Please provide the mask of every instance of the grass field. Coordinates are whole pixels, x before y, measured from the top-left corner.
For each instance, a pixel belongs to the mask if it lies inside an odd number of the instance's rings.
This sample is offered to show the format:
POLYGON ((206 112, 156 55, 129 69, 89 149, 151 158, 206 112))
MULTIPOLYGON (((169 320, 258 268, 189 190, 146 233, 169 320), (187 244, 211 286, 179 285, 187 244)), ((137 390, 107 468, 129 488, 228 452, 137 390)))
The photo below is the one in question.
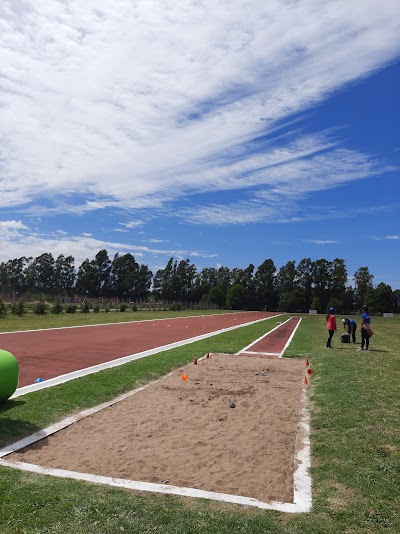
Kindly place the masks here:
MULTIPOLYGON (((0 467, 0 533, 43 533, 104 534, 120 532, 137 533, 244 533, 369 533, 378 532, 396 534, 400 533, 400 390, 400 319, 371 318, 375 333, 369 352, 357 352, 355 346, 339 344, 340 331, 334 335, 333 350, 325 350, 326 333, 324 317, 304 317, 286 354, 290 357, 309 357, 313 371, 308 388, 310 396, 313 493, 313 511, 306 514, 293 515, 262 511, 204 501, 152 494, 144 495, 77 482, 19 472, 0 467)), ((55 387, 9 401, 0 408, 0 442, 2 446, 83 408, 92 406, 156 377, 207 352, 236 352, 277 324, 273 319, 156 355, 55 387)))

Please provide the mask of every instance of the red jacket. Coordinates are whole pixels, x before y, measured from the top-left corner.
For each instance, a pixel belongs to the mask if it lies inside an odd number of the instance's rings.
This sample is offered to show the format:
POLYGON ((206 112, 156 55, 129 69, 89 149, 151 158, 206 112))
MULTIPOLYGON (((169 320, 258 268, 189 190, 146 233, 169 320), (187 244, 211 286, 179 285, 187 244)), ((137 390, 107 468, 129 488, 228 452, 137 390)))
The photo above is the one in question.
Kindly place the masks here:
POLYGON ((327 319, 327 330, 337 330, 336 322, 336 318, 335 315, 331 314, 330 314, 327 319))

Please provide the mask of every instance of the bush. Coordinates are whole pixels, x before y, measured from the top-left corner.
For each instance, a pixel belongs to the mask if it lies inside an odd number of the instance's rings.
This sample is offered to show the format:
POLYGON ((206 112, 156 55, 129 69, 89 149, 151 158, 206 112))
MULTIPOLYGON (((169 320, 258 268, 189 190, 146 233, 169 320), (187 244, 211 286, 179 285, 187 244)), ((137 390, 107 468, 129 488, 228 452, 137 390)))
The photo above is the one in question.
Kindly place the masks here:
POLYGON ((51 310, 51 313, 56 314, 61 314, 63 311, 63 307, 62 305, 59 301, 55 303, 51 310))
POLYGON ((77 307, 75 304, 68 304, 66 307, 66 313, 68 313, 72 314, 76 313, 77 307))
POLYGON ((0 318, 2 318, 6 317, 7 313, 7 310, 5 305, 1 299, 0 300, 0 318))
POLYGON ((90 311, 90 304, 85 301, 84 301, 81 306, 81 312, 84 313, 89 313, 90 311))
POLYGON ((119 311, 121 312, 125 312, 127 309, 127 305, 125 304, 120 304, 119 311))
POLYGON ((136 305, 132 305, 131 309, 133 313, 134 312, 137 312, 138 310, 137 306, 136 305))
POLYGON ((99 305, 97 304, 96 303, 93 307, 93 313, 99 313, 100 311, 99 305))
POLYGON ((12 314, 22 316, 25 312, 25 306, 23 301, 21 300, 16 303, 14 302, 12 305, 11 310, 12 314))
POLYGON ((40 300, 33 304, 33 310, 34 314, 41 315, 42 315, 46 314, 47 308, 47 304, 42 300, 40 300))
POLYGON ((110 312, 110 305, 108 304, 106 304, 104 310, 107 314, 108 313, 110 312))

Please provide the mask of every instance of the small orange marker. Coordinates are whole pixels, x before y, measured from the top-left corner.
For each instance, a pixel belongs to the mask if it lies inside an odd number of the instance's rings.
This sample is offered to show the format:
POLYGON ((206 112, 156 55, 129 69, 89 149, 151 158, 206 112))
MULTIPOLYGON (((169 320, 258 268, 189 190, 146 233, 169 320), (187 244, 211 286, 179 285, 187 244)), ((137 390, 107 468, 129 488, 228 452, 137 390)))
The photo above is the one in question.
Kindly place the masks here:
POLYGON ((197 365, 198 361, 197 363, 197 358, 195 358, 194 361, 194 365, 197 365))
POLYGON ((307 378, 308 377, 304 376, 303 383, 303 385, 307 385, 308 383, 307 378))
POLYGON ((308 375, 311 375, 312 373, 313 372, 311 368, 308 368, 307 371, 308 375))
POLYGON ((209 358, 209 353, 207 353, 206 358, 209 358))
POLYGON ((307 366, 309 365, 309 361, 307 358, 305 364, 307 366))
POLYGON ((184 374, 183 373, 182 377, 181 377, 183 381, 187 381, 188 379, 188 375, 184 374))

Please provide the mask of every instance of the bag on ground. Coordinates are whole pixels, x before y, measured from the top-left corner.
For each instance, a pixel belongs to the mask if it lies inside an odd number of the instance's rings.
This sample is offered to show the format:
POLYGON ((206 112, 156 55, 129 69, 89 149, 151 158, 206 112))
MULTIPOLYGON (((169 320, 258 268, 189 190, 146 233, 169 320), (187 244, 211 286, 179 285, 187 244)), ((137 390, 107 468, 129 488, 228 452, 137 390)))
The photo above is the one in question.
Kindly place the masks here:
POLYGON ((346 333, 345 333, 341 335, 341 343, 350 343, 350 335, 346 333))

